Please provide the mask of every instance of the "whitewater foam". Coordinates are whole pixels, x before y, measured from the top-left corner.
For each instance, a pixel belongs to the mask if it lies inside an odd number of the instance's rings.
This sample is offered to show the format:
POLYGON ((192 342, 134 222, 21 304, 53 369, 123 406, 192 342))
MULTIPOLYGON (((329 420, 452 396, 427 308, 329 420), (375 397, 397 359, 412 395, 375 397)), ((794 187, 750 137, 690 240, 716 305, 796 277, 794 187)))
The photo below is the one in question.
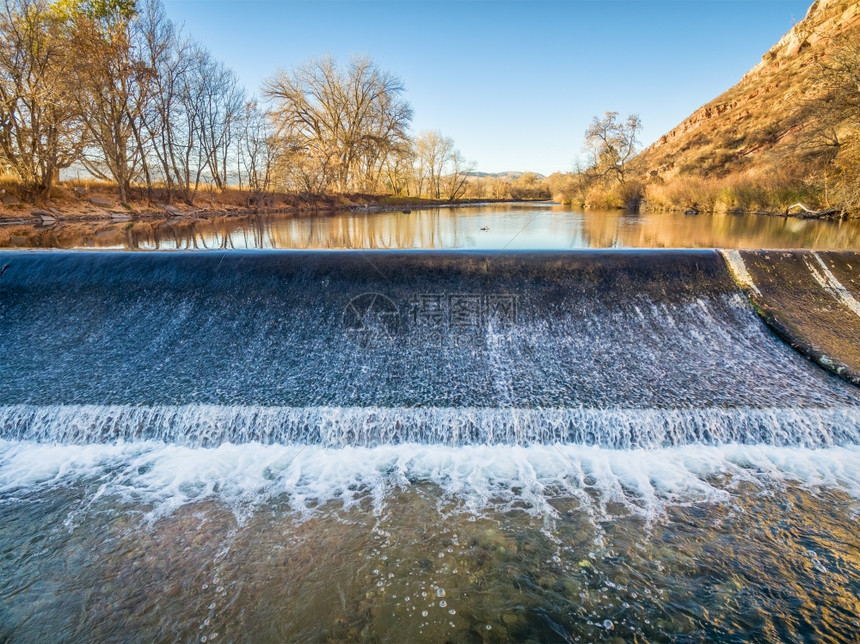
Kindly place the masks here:
POLYGON ((229 504, 240 517, 271 500, 285 500, 297 514, 312 515, 330 501, 347 508, 368 499, 379 512, 391 490, 428 483, 462 507, 479 515, 485 509, 517 510, 554 517, 553 499, 573 497, 594 517, 609 517, 609 503, 650 521, 660 517, 670 504, 725 502, 730 499, 732 487, 741 481, 762 485, 786 482, 812 487, 831 486, 860 500, 860 446, 815 449, 758 445, 688 446, 651 450, 618 450, 576 445, 496 446, 483 445, 456 447, 409 444, 331 449, 316 445, 225 444, 212 448, 195 448, 152 441, 90 445, 52 445, 2 440, 0 444, 0 502, 12 502, 18 497, 79 484, 98 491, 90 494, 112 497, 145 510, 155 519, 185 504, 213 499, 229 504))

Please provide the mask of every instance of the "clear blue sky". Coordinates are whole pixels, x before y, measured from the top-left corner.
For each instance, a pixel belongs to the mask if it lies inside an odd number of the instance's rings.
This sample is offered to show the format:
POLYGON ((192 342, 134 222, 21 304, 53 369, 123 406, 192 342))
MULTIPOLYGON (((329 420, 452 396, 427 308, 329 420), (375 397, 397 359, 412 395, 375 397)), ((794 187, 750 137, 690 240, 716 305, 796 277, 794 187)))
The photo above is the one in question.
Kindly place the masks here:
POLYGON ((458 148, 483 171, 532 170, 545 174, 569 170, 581 151, 584 132, 592 117, 608 110, 640 114, 644 126, 641 139, 647 146, 698 108, 736 83, 793 24, 803 18, 812 0, 633 1, 629 0, 524 2, 468 1, 397 1, 165 0, 168 16, 236 71, 252 95, 280 67, 288 68, 327 52, 344 63, 353 54, 369 54, 379 65, 403 78, 414 111, 413 132, 436 128, 454 139, 458 148))

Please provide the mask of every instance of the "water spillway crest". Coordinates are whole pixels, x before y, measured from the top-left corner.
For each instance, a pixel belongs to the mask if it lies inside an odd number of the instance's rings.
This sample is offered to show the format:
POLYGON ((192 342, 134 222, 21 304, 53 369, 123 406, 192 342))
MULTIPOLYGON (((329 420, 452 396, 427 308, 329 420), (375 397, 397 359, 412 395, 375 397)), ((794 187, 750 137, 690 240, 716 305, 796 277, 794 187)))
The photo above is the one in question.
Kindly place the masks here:
POLYGON ((251 442, 320 444, 330 447, 411 442, 450 445, 572 443, 628 448, 735 442, 819 446, 858 443, 858 394, 799 358, 763 328, 738 290, 721 257, 713 251, 648 252, 561 253, 313 253, 4 253, 0 259, 9 266, 0 285, 0 352, 3 356, 0 437, 78 443, 144 439, 196 446, 251 442))
MULTIPOLYGON (((860 398, 856 390, 800 358, 762 326, 735 284, 722 256, 712 251, 568 253, 296 252, 98 254, 67 252, 4 253, 0 262, 8 267, 0 284, 0 352, 3 356, 0 437, 8 445, 39 443, 52 450, 70 449, 70 464, 95 453, 136 462, 145 454, 214 449, 216 455, 244 444, 264 461, 301 449, 321 460, 326 449, 364 449, 362 460, 372 462, 375 448, 396 448, 396 470, 408 481, 435 472, 454 479, 463 468, 445 469, 452 447, 497 450, 501 480, 510 482, 511 456, 540 453, 505 448, 544 448, 559 476, 570 466, 582 477, 587 469, 578 453, 568 463, 559 450, 593 448, 634 451, 725 445, 842 449, 849 459, 860 440, 860 398), (427 458, 438 468, 421 468, 427 458)), ((19 477, 22 456, 13 449, 5 464, 19 477)), ((463 475, 472 482, 494 478, 484 470, 463 475)), ((154 468, 139 466, 143 487, 154 468)), ((216 489, 192 477, 191 489, 216 489)), ((623 451, 609 459, 616 473, 623 451)), ((736 273, 743 260, 727 256, 736 273)), ((62 467, 47 478, 62 477, 62 467)))

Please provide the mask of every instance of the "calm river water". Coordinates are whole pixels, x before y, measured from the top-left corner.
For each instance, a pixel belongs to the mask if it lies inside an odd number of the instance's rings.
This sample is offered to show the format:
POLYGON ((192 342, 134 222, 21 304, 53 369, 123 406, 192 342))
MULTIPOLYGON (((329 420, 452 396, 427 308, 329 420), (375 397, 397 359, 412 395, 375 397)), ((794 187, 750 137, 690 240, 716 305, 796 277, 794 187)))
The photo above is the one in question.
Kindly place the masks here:
POLYGON ((681 213, 630 214, 619 211, 579 211, 552 203, 477 206, 468 208, 415 210, 408 214, 400 212, 349 212, 315 215, 215 216, 205 219, 102 223, 67 223, 47 227, 17 226, 0 227, 0 247, 15 248, 38 247, 71 248, 172 249, 476 249, 699 248, 773 248, 860 249, 860 220, 831 221, 752 215, 706 215, 688 216, 681 213))
POLYGON ((116 248, 117 252, 0 250, 0 641, 363 642, 857 642, 860 617, 860 390, 802 358, 764 327, 714 251, 626 251, 630 247, 786 247, 860 249, 860 223, 757 217, 581 213, 546 204, 308 217, 224 217, 212 221, 0 228, 0 244, 13 247, 116 248))

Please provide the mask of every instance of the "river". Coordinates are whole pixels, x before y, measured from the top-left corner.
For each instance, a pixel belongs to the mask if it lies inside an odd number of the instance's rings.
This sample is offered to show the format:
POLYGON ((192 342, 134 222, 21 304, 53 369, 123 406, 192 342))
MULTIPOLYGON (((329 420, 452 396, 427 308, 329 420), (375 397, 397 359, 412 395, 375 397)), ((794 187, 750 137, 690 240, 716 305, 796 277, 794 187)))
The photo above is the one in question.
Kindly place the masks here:
POLYGON ((39 247, 161 250, 180 249, 501 249, 669 248, 767 248, 860 249, 860 220, 834 221, 756 215, 706 214, 691 216, 680 213, 629 214, 622 211, 582 211, 551 203, 535 203, 479 206, 452 209, 376 212, 359 211, 312 214, 231 215, 116 222, 64 222, 43 226, 0 226, 0 247, 13 248, 39 247))
POLYGON ((860 390, 802 357, 764 327, 713 246, 796 246, 857 249, 854 224, 762 218, 588 215, 544 205, 515 208, 344 215, 272 220, 254 230, 246 218, 194 224, 197 232, 129 243, 101 236, 106 245, 154 251, 0 250, 0 580, 0 641, 570 642, 853 641, 860 628, 860 390))

